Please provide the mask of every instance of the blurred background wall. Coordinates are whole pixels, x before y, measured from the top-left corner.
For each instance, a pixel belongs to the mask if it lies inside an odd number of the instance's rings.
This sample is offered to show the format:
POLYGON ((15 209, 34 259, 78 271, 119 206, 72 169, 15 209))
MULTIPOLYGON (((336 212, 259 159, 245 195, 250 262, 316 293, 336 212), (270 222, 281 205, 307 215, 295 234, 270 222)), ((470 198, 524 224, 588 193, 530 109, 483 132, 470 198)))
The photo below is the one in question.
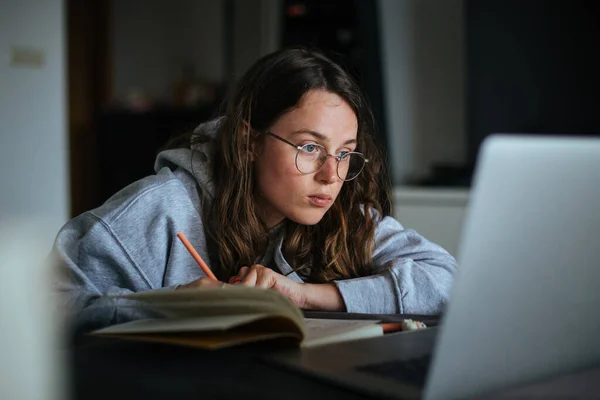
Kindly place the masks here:
POLYGON ((219 82, 225 79, 225 70, 223 56, 223 22, 224 12, 223 1, 217 0, 209 1, 187 0, 170 1, 158 0, 129 0, 112 2, 111 12, 112 20, 112 65, 114 76, 113 87, 114 95, 122 99, 132 87, 144 91, 146 95, 153 97, 164 96, 167 84, 182 73, 183 68, 193 69, 195 74, 209 80, 219 82))
POLYGON ((388 124, 387 136, 388 144, 394 155, 390 160, 395 184, 401 184, 426 174, 433 163, 462 164, 465 160, 465 67, 464 0, 379 0, 379 24, 381 32, 382 64, 388 124))
POLYGON ((479 142, 492 132, 597 135, 600 130, 599 98, 600 82, 599 28, 600 2, 589 0, 237 0, 99 0, 87 1, 65 0, 32 1, 0 0, 0 163, 1 213, 47 213, 61 221, 97 206, 126 185, 152 172, 155 155, 168 140, 217 115, 220 103, 233 84, 258 57, 284 46, 299 44, 329 49, 357 77, 371 103, 378 125, 377 138, 387 152, 394 189, 395 214, 405 226, 415 229, 454 252, 458 244, 479 142))

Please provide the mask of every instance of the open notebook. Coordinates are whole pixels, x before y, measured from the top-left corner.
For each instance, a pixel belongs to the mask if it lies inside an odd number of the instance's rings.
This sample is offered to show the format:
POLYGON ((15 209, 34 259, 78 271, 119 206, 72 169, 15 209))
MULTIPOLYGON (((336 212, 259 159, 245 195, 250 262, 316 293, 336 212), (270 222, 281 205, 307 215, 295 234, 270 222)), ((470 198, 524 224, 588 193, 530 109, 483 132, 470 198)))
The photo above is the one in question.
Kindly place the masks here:
POLYGON ((146 307, 163 314, 165 318, 138 320, 112 326, 95 331, 93 335, 114 336, 131 339, 186 345, 210 349, 214 349, 256 342, 271 342, 275 345, 294 347, 310 347, 337 342, 371 337, 382 335, 383 331, 377 320, 353 320, 305 319, 300 309, 284 296, 272 290, 239 286, 227 286, 223 288, 185 289, 174 291, 142 292, 118 297, 134 301, 128 303, 135 307, 146 307))

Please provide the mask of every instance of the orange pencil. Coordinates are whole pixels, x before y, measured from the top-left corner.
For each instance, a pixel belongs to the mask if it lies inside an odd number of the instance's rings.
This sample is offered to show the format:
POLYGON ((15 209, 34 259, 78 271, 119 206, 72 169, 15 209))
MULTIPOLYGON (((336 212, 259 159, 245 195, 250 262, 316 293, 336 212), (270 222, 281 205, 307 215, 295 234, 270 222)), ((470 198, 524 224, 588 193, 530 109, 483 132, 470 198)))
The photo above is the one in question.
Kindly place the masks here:
POLYGON ((382 328, 384 333, 389 333, 398 332, 402 331, 402 323, 381 323, 382 328))
POLYGON ((214 280, 218 280, 216 277, 207 265, 188 240, 183 233, 179 232, 177 236, 181 241, 192 256, 198 264, 204 273, 210 278, 214 280))

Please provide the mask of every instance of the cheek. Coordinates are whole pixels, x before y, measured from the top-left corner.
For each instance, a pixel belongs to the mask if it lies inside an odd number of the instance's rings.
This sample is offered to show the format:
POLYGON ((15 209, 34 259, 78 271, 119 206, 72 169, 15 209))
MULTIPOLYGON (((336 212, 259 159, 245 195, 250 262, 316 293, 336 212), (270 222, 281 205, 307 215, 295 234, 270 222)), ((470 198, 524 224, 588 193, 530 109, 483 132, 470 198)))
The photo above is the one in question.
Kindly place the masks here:
POLYGON ((345 182, 341 181, 335 186, 335 197, 337 198, 345 182))
POLYGON ((296 183, 296 176, 298 173, 292 158, 291 163, 288 158, 279 154, 271 157, 262 157, 257 163, 256 174, 257 172, 257 181, 260 191, 264 194, 278 193, 283 194, 287 193, 295 187, 296 183))

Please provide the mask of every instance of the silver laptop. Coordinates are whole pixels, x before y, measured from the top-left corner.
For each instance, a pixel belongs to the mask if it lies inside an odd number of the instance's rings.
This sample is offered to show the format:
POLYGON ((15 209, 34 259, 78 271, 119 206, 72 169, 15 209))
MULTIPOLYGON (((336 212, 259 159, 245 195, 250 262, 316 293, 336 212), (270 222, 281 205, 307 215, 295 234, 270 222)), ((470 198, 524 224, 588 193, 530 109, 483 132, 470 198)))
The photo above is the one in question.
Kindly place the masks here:
POLYGON ((441 327, 423 331, 399 333, 376 338, 281 354, 276 362, 364 392, 383 397, 442 399, 470 398, 600 364, 600 236, 600 139, 496 135, 486 139, 480 155, 458 256, 460 269, 441 327))

